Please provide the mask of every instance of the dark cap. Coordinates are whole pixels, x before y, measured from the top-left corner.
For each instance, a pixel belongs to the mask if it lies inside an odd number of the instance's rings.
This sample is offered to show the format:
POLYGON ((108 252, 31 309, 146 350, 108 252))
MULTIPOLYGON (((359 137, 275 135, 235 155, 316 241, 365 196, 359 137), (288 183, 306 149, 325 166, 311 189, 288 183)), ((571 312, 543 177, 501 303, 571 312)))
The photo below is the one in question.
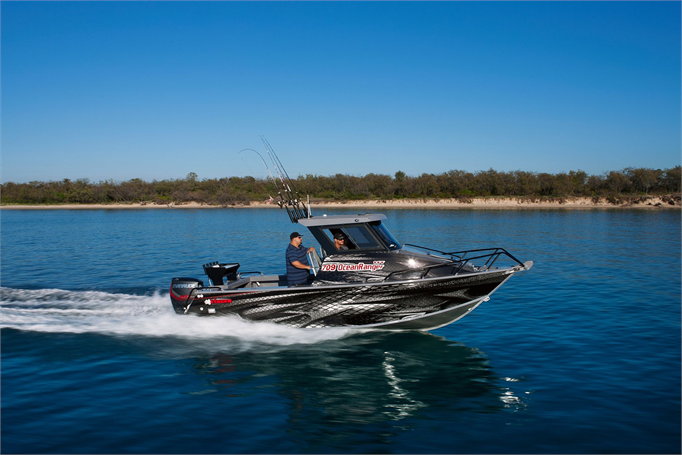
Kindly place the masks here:
POLYGON ((302 235, 297 232, 292 232, 290 236, 290 240, 292 240, 297 237, 302 237, 302 235))
POLYGON ((346 236, 342 233, 338 233, 334 234, 334 239, 343 240, 341 239, 346 239, 346 236))

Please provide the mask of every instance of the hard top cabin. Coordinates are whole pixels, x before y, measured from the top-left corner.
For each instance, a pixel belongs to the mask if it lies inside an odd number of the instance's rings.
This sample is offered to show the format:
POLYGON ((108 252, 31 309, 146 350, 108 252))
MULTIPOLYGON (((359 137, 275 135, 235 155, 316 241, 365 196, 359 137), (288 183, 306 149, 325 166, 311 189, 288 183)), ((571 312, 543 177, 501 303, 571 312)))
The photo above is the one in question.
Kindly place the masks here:
POLYGON ((367 253, 374 252, 389 252, 401 249, 401 245, 398 241, 382 223, 387 217, 381 214, 359 214, 357 215, 345 215, 321 216, 299 219, 298 223, 308 228, 320 245, 322 252, 322 259, 330 255, 367 253), (345 246, 349 249, 338 249, 335 245, 334 236, 342 233, 345 238, 345 246))
MULTIPOLYGON (((308 228, 310 232, 320 246, 321 258, 315 254, 309 254, 309 261, 313 266, 315 274, 320 279, 317 284, 322 284, 327 270, 323 267, 324 263, 331 260, 338 261, 351 257, 356 260, 363 257, 379 257, 396 252, 403 247, 382 223, 387 217, 382 214, 358 214, 356 215, 328 215, 297 219, 298 223, 308 228), (339 249, 335 246, 334 237, 341 234, 345 239, 345 249, 339 249)), ((212 286, 227 285, 229 289, 233 289, 245 287, 261 287, 286 286, 286 275, 264 275, 260 272, 246 272, 238 271, 240 264, 236 263, 220 263, 216 261, 202 266, 212 286)))

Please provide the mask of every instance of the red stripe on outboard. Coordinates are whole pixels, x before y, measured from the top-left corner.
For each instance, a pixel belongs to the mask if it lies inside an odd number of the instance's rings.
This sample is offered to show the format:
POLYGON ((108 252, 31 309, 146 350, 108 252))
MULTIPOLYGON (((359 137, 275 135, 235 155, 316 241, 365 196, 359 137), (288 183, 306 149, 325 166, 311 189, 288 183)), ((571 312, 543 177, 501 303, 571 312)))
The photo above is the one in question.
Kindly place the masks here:
POLYGON ((173 288, 171 287, 170 291, 171 295, 171 297, 176 299, 179 300, 186 300, 189 298, 189 294, 184 296, 177 294, 173 292, 173 288))

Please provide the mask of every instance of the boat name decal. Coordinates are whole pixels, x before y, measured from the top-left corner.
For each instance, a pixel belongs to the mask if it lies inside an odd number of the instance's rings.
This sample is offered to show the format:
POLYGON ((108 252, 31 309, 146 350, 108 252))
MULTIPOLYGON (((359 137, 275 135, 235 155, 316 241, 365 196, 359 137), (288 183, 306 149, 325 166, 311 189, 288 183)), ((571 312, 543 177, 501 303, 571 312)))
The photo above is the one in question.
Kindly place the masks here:
POLYGON ((383 269, 385 265, 385 261, 375 261, 371 264, 359 263, 354 264, 344 263, 334 263, 334 262, 322 264, 321 269, 323 271, 329 271, 333 272, 336 271, 340 272, 351 271, 375 271, 383 269))

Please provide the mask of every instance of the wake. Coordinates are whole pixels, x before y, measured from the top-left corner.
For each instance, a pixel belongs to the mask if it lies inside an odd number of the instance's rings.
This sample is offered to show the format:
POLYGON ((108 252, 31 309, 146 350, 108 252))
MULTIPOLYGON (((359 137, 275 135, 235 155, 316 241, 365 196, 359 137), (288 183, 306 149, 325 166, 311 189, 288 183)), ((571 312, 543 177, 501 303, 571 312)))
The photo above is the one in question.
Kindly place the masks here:
POLYGON ((172 309, 168 295, 157 292, 150 296, 143 296, 92 291, 71 291, 56 289, 26 290, 0 287, 0 327, 26 331, 60 333, 91 333, 120 336, 169 337, 206 342, 229 338, 245 342, 274 345, 311 344, 343 338, 352 331, 345 329, 323 329, 309 330, 292 328, 271 323, 255 323, 229 317, 202 317, 177 315, 172 309))

